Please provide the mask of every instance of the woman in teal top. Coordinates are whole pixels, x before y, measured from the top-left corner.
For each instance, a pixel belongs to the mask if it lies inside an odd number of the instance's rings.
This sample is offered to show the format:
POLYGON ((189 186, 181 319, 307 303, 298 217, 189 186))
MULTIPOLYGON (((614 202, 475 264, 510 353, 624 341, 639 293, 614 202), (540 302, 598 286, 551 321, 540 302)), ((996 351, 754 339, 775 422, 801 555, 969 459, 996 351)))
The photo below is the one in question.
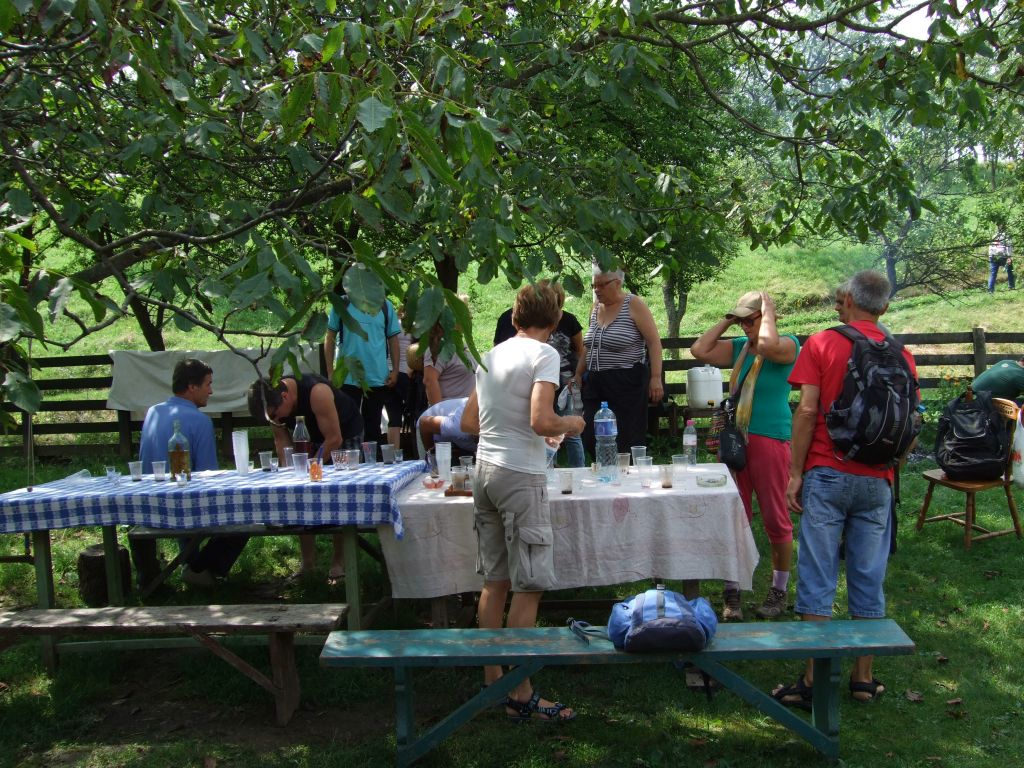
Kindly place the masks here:
MULTIPOLYGON (((737 423, 747 436, 747 463, 744 469, 733 473, 749 520, 752 520, 752 499, 756 492, 762 519, 771 545, 772 582, 764 601, 756 612, 761 618, 775 618, 785 611, 791 565, 793 530, 786 502, 786 496, 790 459, 791 418, 788 377, 799 352, 799 343, 795 335, 778 335, 774 301, 764 292, 748 292, 739 299, 736 306, 692 345, 691 352, 696 359, 706 364, 732 368, 731 389, 738 400, 737 423), (738 325, 745 335, 732 339, 722 339, 723 334, 733 325, 738 325)), ((738 583, 725 582, 723 620, 743 620, 738 583)))

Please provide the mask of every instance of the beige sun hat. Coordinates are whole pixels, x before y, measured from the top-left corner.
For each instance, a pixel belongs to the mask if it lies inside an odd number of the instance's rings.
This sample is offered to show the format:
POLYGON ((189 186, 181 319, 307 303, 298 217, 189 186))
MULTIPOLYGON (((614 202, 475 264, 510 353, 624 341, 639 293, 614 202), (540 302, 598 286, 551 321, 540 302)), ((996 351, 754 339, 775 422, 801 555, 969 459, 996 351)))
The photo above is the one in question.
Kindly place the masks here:
POLYGON ((751 291, 742 295, 733 309, 726 313, 726 318, 745 318, 762 311, 762 302, 761 293, 757 291, 751 291))

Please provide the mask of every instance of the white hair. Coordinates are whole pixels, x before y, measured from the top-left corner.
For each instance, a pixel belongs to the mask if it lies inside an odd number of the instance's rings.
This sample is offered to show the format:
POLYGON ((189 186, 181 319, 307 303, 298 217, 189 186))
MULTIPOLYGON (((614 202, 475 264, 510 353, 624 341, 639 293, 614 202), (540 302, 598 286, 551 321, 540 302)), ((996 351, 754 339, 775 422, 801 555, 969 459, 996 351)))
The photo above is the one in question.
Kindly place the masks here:
POLYGON ((604 271, 598 263, 594 262, 592 266, 592 276, 595 278, 602 276, 623 281, 624 281, 624 271, 621 269, 604 271))

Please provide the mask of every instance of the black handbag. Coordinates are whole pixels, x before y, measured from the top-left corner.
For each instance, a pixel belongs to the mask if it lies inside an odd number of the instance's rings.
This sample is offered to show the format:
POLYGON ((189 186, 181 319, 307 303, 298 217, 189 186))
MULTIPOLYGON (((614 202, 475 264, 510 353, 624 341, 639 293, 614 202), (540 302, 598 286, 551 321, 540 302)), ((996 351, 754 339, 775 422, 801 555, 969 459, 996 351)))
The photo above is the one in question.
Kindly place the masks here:
POLYGON ((718 409, 723 425, 718 435, 718 454, 719 460, 732 470, 737 471, 744 469, 747 461, 745 436, 735 423, 735 401, 731 398, 724 398, 718 409))

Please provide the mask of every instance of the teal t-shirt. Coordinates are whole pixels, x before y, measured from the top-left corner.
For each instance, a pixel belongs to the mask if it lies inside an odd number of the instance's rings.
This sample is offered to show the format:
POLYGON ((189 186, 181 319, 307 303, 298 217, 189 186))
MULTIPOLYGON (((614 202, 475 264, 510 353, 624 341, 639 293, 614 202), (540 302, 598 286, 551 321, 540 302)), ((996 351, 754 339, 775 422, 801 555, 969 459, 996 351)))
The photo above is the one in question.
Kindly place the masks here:
MULTIPOLYGON (((792 413, 789 404, 789 394, 791 390, 788 378, 796 359, 794 355, 794 361, 787 364, 781 364, 765 359, 761 367, 756 383, 749 432, 754 434, 785 441, 791 440, 792 413)), ((746 340, 744 336, 732 339, 732 362, 735 363, 746 340)), ((755 357, 751 350, 747 355, 741 371, 741 376, 747 376, 755 357)), ((790 333, 783 336, 792 339, 796 345, 797 355, 800 348, 798 338, 790 333)))
POLYGON ((995 397, 1013 400, 1019 397, 1024 390, 1024 367, 1020 366, 1017 360, 1003 360, 993 365, 975 379, 972 388, 976 391, 988 391, 995 397))
MULTIPOLYGON (((342 357, 354 357, 360 360, 364 367, 367 386, 376 387, 384 385, 389 373, 387 339, 399 333, 401 329, 396 313, 390 301, 386 300, 382 309, 371 316, 363 312, 352 304, 348 306, 349 313, 360 325, 367 335, 366 340, 353 332, 347 332, 342 327, 340 316, 332 307, 328 315, 328 328, 340 334, 342 340, 336 345, 335 362, 342 357)), ((358 384, 350 372, 345 379, 345 384, 358 384)))

